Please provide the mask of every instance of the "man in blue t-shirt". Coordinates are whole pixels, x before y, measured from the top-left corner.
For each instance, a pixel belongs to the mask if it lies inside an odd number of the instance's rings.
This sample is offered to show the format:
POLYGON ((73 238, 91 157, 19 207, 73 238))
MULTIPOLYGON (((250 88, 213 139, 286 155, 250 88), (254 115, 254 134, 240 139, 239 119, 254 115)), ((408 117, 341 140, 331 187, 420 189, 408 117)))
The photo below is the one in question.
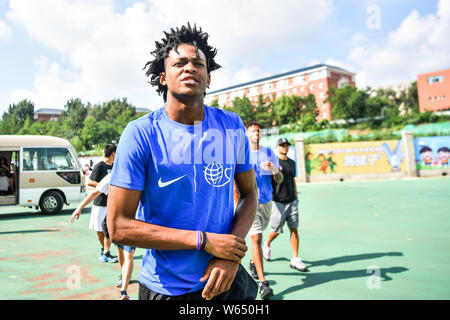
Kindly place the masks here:
POLYGON ((255 219, 249 233, 251 240, 251 245, 252 259, 250 262, 250 269, 254 278, 259 280, 259 291, 261 299, 268 299, 273 295, 273 291, 264 276, 263 266, 262 235, 270 220, 272 204, 272 175, 274 181, 278 184, 283 181, 283 176, 279 168, 279 163, 278 158, 271 149, 264 147, 259 144, 261 136, 261 127, 259 123, 255 122, 248 123, 246 128, 251 150, 250 160, 254 167, 256 177, 258 192, 258 205, 255 219))
POLYGON ((129 123, 120 137, 110 184, 108 203, 107 223, 112 241, 136 247, 147 248, 139 277, 139 299, 254 299, 257 294, 257 284, 240 264, 247 250, 245 238, 254 219, 257 203, 256 181, 253 168, 249 160, 249 144, 242 121, 236 114, 203 105, 205 92, 210 82, 210 72, 220 67, 215 61, 216 50, 208 45, 208 35, 195 26, 188 25, 165 33, 165 38, 156 43, 156 50, 151 53, 156 58, 145 65, 146 74, 167 103, 164 107, 129 123), (233 205, 233 180, 240 191, 240 199, 235 211, 233 205))

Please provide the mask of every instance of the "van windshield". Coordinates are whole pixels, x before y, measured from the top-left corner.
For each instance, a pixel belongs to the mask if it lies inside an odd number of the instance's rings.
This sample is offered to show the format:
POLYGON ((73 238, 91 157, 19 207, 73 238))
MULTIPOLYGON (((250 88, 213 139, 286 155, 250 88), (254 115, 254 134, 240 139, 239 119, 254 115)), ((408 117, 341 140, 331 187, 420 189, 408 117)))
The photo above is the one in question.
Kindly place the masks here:
POLYGON ((78 170, 75 161, 72 156, 70 152, 67 148, 46 148, 35 147, 31 148, 23 148, 23 171, 27 171, 56 170, 78 170))

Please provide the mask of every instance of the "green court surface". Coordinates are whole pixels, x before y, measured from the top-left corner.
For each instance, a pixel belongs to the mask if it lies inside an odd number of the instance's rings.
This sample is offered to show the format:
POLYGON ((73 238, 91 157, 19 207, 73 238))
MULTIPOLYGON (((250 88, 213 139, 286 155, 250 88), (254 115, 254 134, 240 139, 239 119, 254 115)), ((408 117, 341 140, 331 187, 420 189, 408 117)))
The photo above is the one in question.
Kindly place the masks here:
MULTIPOLYGON (((288 267, 291 254, 287 225, 283 232, 272 244, 272 261, 264 263, 266 277, 275 293, 272 299, 295 300, 324 299, 426 299, 450 299, 450 196, 450 178, 429 178, 377 181, 299 184, 300 220, 300 254, 308 268, 309 272, 299 272, 288 267)), ((22 208, 0 208, 0 299, 119 299, 119 289, 114 286, 121 271, 118 264, 102 263, 98 258, 100 248, 95 233, 88 228, 90 207, 85 209, 80 219, 71 225, 69 220, 74 204, 56 216, 43 216, 30 209, 22 208)), ((134 260, 135 266, 131 284, 128 291, 132 299, 137 299, 138 289, 137 278, 144 253, 144 249, 137 249, 134 260)), ((243 260, 243 265, 248 269, 250 250, 243 260)), ((112 254, 117 255, 117 247, 112 247, 112 254)))

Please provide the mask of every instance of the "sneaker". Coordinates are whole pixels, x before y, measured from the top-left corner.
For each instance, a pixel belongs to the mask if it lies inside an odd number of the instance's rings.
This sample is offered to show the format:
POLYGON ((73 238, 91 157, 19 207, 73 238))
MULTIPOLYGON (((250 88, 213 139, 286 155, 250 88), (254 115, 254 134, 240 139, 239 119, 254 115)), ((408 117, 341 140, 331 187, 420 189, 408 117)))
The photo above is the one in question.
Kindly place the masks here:
POLYGON ((264 281, 259 284, 259 293, 261 298, 263 299, 267 299, 273 296, 273 291, 270 287, 268 282, 266 281, 264 281))
POLYGON ((108 258, 103 252, 99 257, 100 261, 104 262, 108 262, 108 258))
POLYGON ((302 261, 301 258, 291 258, 290 265, 291 268, 300 271, 307 271, 307 268, 302 261))
POLYGON ((263 257, 268 261, 270 261, 271 257, 271 247, 267 246, 267 242, 268 241, 264 242, 263 247, 263 257))
POLYGON ((105 255, 107 259, 107 261, 112 263, 116 263, 118 262, 118 258, 114 256, 111 255, 109 251, 105 254, 105 255))
POLYGON ((255 265, 254 264, 251 260, 250 262, 249 269, 250 269, 252 277, 255 279, 258 279, 258 276, 255 265))
POLYGON ((127 293, 126 290, 122 290, 121 292, 120 290, 120 300, 130 300, 130 298, 127 293))
POLYGON ((116 283, 116 287, 121 288, 122 286, 122 275, 120 275, 119 278, 118 282, 116 283))

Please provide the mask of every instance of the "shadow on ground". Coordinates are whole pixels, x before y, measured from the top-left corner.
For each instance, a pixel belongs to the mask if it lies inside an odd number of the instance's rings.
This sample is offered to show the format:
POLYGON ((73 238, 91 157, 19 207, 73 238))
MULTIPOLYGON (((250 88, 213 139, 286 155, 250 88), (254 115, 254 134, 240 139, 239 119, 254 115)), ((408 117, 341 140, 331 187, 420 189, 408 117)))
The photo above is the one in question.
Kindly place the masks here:
MULTIPOLYGON (((318 272, 314 272, 314 267, 323 266, 332 266, 337 264, 355 261, 380 258, 386 256, 403 256, 403 253, 399 252, 386 252, 382 253, 373 253, 350 255, 314 261, 302 260, 308 266, 308 272, 300 272, 278 273, 266 272, 267 275, 277 275, 301 277, 300 279, 301 283, 290 287, 274 295, 272 299, 282 299, 286 295, 307 288, 320 285, 334 281, 355 278, 361 278, 370 276, 372 273, 365 269, 345 271, 318 272)), ((408 269, 404 267, 392 267, 388 268, 379 268, 379 276, 382 281, 389 281, 393 280, 389 274, 408 271, 408 269)), ((278 258, 271 261, 290 261, 286 258, 278 258)), ((272 280, 268 282, 272 285, 272 280)))

